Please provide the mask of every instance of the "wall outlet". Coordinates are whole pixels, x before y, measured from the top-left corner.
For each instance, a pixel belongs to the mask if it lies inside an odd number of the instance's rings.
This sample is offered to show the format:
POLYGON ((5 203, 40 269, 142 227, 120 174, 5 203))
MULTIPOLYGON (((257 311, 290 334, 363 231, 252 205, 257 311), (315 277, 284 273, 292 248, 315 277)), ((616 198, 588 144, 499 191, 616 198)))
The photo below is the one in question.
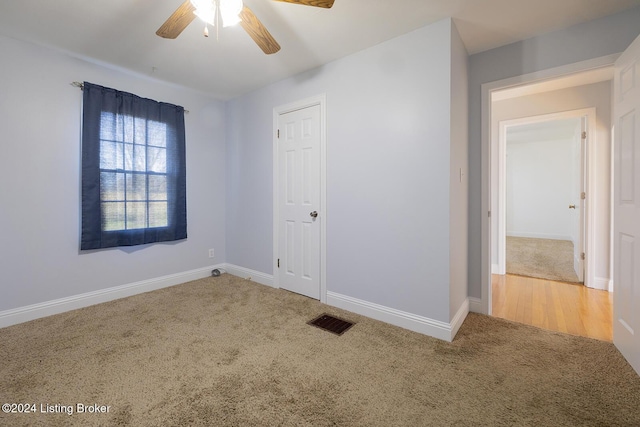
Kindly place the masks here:
POLYGON ((209 258, 214 258, 214 249, 209 249, 209 258))

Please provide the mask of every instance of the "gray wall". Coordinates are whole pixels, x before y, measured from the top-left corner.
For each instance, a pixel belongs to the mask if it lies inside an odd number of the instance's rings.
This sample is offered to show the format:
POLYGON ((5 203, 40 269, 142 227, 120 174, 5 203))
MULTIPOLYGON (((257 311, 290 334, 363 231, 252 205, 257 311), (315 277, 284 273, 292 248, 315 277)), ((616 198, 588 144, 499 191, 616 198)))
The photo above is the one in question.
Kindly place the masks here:
POLYGON ((576 184, 580 171, 576 156, 579 151, 576 146, 579 142, 579 133, 573 136, 542 138, 535 133, 512 141, 507 130, 506 147, 506 170, 505 177, 506 191, 505 204, 506 236, 566 240, 574 241, 577 234, 574 229, 577 223, 574 219, 575 210, 568 209, 568 205, 577 199, 576 184))
POLYGON ((225 259, 225 181, 224 104, 198 93, 84 61, 59 52, 0 36, 0 149, 0 240, 0 278, 1 284, 0 311, 202 268, 225 259), (83 80, 135 93, 141 96, 182 105, 191 112, 185 116, 187 143, 187 170, 188 239, 179 242, 124 249, 111 249, 79 253, 80 215, 80 141, 82 92, 69 83, 83 80), (216 259, 208 259, 208 248, 216 249, 216 259))
MULTIPOLYGON (((272 214, 273 208, 272 167, 272 116, 274 107, 323 93, 327 96, 327 286, 329 291, 449 323, 449 210, 451 79, 451 20, 444 20, 228 102, 227 113, 227 262, 272 275, 272 214)), ((466 299, 466 284, 462 286, 466 299)))
POLYGON ((468 54, 454 24, 451 33, 451 148, 450 193, 450 271, 450 312, 453 317, 468 295, 467 285, 468 265, 468 144, 468 54))
POLYGON ((481 297, 481 256, 482 252, 481 237, 482 221, 487 218, 486 212, 482 212, 481 201, 481 182, 483 165, 481 163, 481 88, 482 84, 621 52, 640 34, 640 7, 578 25, 470 56, 469 61, 469 100, 470 104, 469 119, 469 170, 470 174, 469 225, 469 296, 477 298, 481 297))

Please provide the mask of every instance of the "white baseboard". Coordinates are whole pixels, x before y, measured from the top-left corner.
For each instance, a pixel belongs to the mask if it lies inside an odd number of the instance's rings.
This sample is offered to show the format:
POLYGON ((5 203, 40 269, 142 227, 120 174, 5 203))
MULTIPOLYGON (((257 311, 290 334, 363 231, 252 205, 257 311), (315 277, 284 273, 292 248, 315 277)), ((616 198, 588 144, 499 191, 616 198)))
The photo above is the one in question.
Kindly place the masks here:
MULTIPOLYGON (((574 254, 574 258, 573 263, 574 273, 575 271, 577 276, 579 271, 580 271, 581 263, 582 260, 578 254, 574 254)), ((583 279, 584 281, 584 276, 586 276, 586 271, 582 270, 584 271, 583 275, 583 279)))
POLYGON ((240 277, 249 279, 253 281, 267 286, 274 287, 274 279, 273 275, 271 275, 257 271, 231 264, 226 263, 219 267, 226 271, 230 274, 240 277))
POLYGON ((451 330, 450 337, 449 341, 453 341, 460 327, 461 327, 469 312, 470 302, 467 296, 452 319, 450 323, 451 330))
POLYGON ((114 300, 175 285, 210 276, 213 268, 225 268, 218 265, 193 270, 132 283, 58 299, 7 310, 0 312, 0 328, 68 311, 114 300))
POLYGON ((499 264, 492 264, 491 267, 491 274, 492 274, 496 275, 505 274, 500 272, 500 268, 499 264))
MULTIPOLYGON (((56 314, 172 286, 194 280, 209 277, 213 269, 217 268, 239 277, 243 277, 267 286, 274 287, 274 276, 268 274, 231 264, 224 263, 216 265, 104 289, 21 307, 0 312, 0 328, 56 314)), ((479 299, 471 298, 465 299, 453 317, 450 323, 443 322, 332 292, 327 292, 327 304, 437 338, 447 341, 452 341, 470 310, 476 311, 475 305, 480 306, 479 299)))
POLYGON ((613 291, 613 284, 611 279, 599 277, 595 277, 589 287, 595 289, 601 290, 605 290, 611 292, 613 291))
POLYGON ((454 317, 451 323, 447 323, 391 308, 377 304, 343 295, 333 292, 327 292, 327 304, 333 306, 401 327, 450 342, 452 341, 459 328, 468 314, 469 306, 468 300, 466 299, 454 317))
MULTIPOLYGON (((446 323, 365 301, 332 292, 327 292, 327 304, 411 330, 451 342, 469 312, 469 299, 465 299, 450 323, 446 323)), ((275 287, 274 276, 254 270, 231 264, 224 264, 220 267, 230 274, 240 277, 247 278, 258 283, 271 287, 275 287)))
POLYGON ((469 302, 469 311, 471 312, 483 314, 482 303, 482 302, 481 298, 470 297, 468 298, 469 302))

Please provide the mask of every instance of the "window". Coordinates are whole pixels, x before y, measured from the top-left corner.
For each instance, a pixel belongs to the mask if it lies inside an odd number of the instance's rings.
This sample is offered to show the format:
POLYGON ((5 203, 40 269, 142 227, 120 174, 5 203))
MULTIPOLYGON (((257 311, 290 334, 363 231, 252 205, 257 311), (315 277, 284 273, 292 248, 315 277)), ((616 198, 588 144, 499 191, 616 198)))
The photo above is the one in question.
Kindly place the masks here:
POLYGON ((106 231, 127 230, 167 226, 167 182, 166 147, 166 124, 130 116, 117 115, 110 112, 102 112, 100 126, 100 182, 102 229, 106 231))
POLYGON ((182 239, 186 238, 186 199, 184 109, 174 105, 155 101, 85 82, 83 98, 82 169, 82 227, 81 250, 120 246, 128 246, 182 239))

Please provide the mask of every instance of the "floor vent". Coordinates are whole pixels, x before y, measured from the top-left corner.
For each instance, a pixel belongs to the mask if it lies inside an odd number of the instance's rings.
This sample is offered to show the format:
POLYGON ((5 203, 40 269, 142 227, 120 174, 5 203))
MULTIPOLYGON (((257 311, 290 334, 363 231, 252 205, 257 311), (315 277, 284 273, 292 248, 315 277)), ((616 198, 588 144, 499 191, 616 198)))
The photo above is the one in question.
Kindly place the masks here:
POLYGON ((354 325, 354 323, 344 320, 327 314, 323 314, 318 317, 308 322, 308 324, 336 334, 341 335, 354 325))

